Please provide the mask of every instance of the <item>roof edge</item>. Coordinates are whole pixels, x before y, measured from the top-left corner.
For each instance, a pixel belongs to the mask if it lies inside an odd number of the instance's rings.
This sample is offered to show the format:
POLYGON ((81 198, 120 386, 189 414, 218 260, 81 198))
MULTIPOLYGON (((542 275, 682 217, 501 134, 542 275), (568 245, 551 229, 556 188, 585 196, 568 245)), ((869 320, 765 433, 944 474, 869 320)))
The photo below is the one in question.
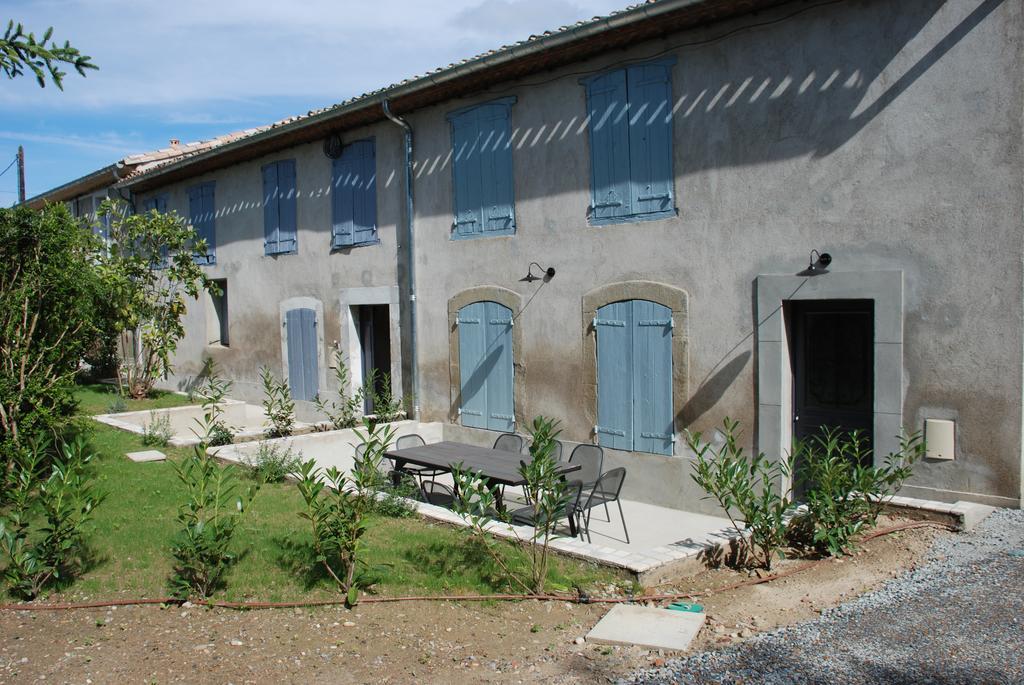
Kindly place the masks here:
POLYGON ((612 30, 680 10, 713 4, 720 0, 663 0, 635 6, 607 16, 601 17, 531 40, 524 44, 515 44, 398 84, 372 91, 349 102, 329 107, 323 111, 295 121, 286 123, 224 145, 160 166, 117 183, 115 187, 133 187, 140 184, 150 187, 164 175, 182 170, 222 155, 283 136, 287 136, 352 113, 381 106, 381 101, 395 99, 414 94, 428 87, 438 86, 450 81, 550 50, 612 30))

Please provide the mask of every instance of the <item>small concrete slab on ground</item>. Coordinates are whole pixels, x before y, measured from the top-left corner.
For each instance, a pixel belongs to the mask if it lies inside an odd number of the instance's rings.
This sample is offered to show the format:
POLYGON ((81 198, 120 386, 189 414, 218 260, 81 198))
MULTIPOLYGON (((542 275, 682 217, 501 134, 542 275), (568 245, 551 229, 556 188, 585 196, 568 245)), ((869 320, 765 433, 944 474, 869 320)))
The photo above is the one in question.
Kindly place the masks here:
POLYGON ((166 459, 166 455, 158 450, 147 450, 143 451, 125 453, 127 458, 134 462, 147 462, 162 461, 166 459))
POLYGON ((633 605, 619 604, 606 614, 586 636, 586 641, 600 644, 621 645, 635 645, 651 649, 661 649, 677 651, 686 651, 704 624, 706 618, 704 613, 694 613, 633 605))

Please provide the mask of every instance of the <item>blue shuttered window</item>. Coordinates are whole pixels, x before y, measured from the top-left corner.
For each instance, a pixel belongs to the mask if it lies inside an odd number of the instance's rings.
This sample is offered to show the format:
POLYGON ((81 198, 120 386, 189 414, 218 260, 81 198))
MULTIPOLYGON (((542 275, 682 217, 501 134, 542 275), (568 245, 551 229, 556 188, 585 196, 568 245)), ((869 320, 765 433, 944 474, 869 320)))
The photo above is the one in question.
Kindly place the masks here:
POLYGON ((476 302, 459 310, 458 318, 461 394, 460 411, 463 425, 505 432, 514 430, 512 311, 503 305, 493 302, 476 302))
POLYGON ((206 241, 207 253, 205 257, 195 255, 196 262, 202 264, 216 264, 215 203, 215 183, 211 181, 193 186, 188 189, 190 221, 199 238, 206 241))
POLYGON ((283 160, 262 166, 263 201, 265 238, 265 255, 296 253, 297 248, 296 201, 297 200, 295 160, 283 160))
POLYGON ((587 89, 592 180, 592 202, 589 212, 590 223, 596 225, 662 218, 675 215, 673 184, 671 70, 675 60, 669 59, 635 65, 582 80, 587 89))
MULTIPOLYGON (((164 215, 167 211, 168 194, 161 194, 148 199, 143 204, 144 212, 155 211, 164 215)), ((152 265, 156 268, 167 268, 169 261, 169 252, 167 246, 161 246, 160 255, 161 253, 161 259, 159 263, 152 265)))
POLYGON ((451 113, 447 116, 451 124, 454 216, 452 237, 456 239, 512 234, 515 230, 513 170, 510 124, 510 110, 516 99, 510 97, 451 113))
POLYGON ((615 449, 672 455, 674 424, 672 396, 672 310, 662 305, 642 299, 609 304, 599 309, 594 322, 597 338, 598 424, 596 428, 599 444, 615 449))
POLYGON ((297 400, 310 401, 318 394, 319 365, 318 360, 318 347, 315 310, 307 308, 300 308, 287 311, 285 319, 288 368, 288 383, 293 398, 297 400))
POLYGON ((332 249, 379 243, 377 228, 375 141, 370 139, 355 142, 346 146, 338 159, 334 160, 332 170, 332 212, 333 216, 332 249))

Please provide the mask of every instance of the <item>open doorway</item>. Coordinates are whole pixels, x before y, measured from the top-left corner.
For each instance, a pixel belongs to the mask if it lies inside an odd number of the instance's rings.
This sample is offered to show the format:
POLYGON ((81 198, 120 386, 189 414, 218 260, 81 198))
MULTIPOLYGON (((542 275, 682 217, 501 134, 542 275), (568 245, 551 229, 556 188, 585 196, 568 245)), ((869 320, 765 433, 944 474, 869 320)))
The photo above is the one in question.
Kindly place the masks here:
POLYGON ((875 388, 874 369, 874 302, 870 300, 806 300, 788 302, 790 329, 790 350, 793 373, 793 436, 802 441, 820 435, 823 428, 834 428, 845 432, 860 430, 870 446, 872 441, 875 388))
POLYGON ((390 314, 388 304, 367 304, 351 306, 351 314, 356 333, 360 361, 358 370, 361 381, 365 388, 369 379, 374 378, 373 393, 364 393, 364 413, 369 414, 375 413, 373 395, 389 389, 384 384, 390 382, 391 358, 390 314))

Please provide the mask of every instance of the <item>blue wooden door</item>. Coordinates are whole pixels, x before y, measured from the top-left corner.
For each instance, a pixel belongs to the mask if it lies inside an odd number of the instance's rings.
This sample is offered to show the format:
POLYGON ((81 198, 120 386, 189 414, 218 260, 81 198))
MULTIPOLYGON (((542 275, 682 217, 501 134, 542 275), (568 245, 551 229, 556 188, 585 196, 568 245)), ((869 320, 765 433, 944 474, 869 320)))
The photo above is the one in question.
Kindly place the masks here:
POLYGON ((318 362, 318 348, 315 310, 306 308, 300 308, 287 311, 285 320, 288 364, 288 381, 293 400, 311 401, 317 394, 319 373, 318 362))
POLYGON ((461 387, 460 413, 463 425, 499 431, 512 431, 514 427, 512 328, 513 324, 512 311, 503 305, 493 302, 477 302, 462 308, 458 314, 461 387))
POLYGON ((596 428, 599 444, 615 449, 672 455, 673 450, 672 367, 671 351, 672 321, 670 309, 657 303, 640 300, 613 303, 600 308, 594 321, 597 337, 598 424, 596 428))

